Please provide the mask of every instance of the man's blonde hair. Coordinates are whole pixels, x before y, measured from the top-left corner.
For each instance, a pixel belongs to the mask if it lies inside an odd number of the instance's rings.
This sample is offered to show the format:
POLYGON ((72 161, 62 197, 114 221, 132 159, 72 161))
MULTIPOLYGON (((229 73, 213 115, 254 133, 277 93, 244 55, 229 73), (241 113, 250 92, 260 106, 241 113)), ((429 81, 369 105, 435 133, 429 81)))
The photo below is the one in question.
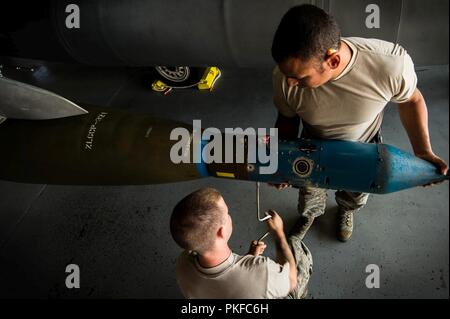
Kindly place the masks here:
POLYGON ((199 253, 205 252, 213 247, 217 231, 224 223, 223 213, 218 206, 218 200, 222 197, 219 191, 213 188, 202 188, 184 197, 174 208, 171 216, 170 225, 170 229, 172 236, 177 244, 183 249, 195 251, 199 253))

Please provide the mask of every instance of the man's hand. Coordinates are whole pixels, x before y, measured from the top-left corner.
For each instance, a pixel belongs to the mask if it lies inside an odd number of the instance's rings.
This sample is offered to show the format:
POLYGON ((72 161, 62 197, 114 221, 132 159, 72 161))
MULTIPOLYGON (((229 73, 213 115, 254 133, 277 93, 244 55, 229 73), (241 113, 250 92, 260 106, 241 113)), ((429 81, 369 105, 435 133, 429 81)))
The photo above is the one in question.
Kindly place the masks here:
MULTIPOLYGON (((416 156, 431 163, 435 165, 440 173, 444 175, 448 174, 448 166, 446 162, 439 157, 434 154, 435 153, 430 152, 428 153, 420 154, 416 154, 416 156)), ((432 183, 424 185, 425 186, 429 186, 439 184, 441 184, 443 181, 442 182, 432 183)))
POLYGON ((276 235, 280 236, 280 235, 284 236, 284 233, 283 222, 281 218, 278 214, 278 213, 273 210, 269 210, 268 212, 272 217, 266 221, 270 232, 276 235))
POLYGON ((250 248, 248 254, 255 256, 255 257, 263 254, 264 251, 267 246, 266 245, 264 242, 259 242, 255 240, 251 242, 250 248))
POLYGON ((268 183, 268 185, 274 187, 278 190, 282 190, 287 188, 291 186, 290 185, 289 183, 282 183, 278 184, 268 183))

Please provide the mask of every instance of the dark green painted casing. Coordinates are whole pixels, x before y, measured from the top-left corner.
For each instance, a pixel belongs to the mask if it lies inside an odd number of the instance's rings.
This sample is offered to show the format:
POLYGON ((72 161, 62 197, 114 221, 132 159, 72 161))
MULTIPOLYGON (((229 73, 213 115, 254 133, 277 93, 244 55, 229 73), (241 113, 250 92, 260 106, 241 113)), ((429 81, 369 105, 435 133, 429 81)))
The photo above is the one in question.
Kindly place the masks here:
POLYGON ((34 121, 8 119, 0 125, 0 179, 27 183, 73 185, 135 185, 185 181, 202 177, 197 171, 196 164, 174 164, 170 158, 170 150, 175 141, 170 141, 170 132, 176 127, 184 127, 191 132, 191 126, 185 124, 138 114, 133 114, 92 107, 86 107, 90 114, 59 119, 34 121))

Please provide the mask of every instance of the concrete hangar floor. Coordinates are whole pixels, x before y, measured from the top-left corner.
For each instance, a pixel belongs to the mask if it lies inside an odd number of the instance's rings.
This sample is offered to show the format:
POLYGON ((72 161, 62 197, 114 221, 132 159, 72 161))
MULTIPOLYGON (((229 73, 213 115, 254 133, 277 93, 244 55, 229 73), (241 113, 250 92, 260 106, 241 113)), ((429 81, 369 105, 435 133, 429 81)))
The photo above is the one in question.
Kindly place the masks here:
MULTIPOLYGON (((174 204, 187 193, 204 185, 219 188, 227 202, 234 220, 234 234, 230 245, 236 253, 245 253, 251 240, 258 238, 266 227, 255 219, 255 183, 208 178, 196 181, 157 185, 116 187, 99 187, 34 185, 0 181, 0 297, 121 298, 182 298, 175 279, 175 261, 180 251, 169 234, 169 217, 174 204), (67 264, 78 264, 81 274, 81 288, 69 290, 65 285, 67 264)), ((335 239, 336 209, 333 193, 329 192, 327 213, 317 220, 304 239, 314 257, 314 272, 309 285, 310 298, 448 298, 449 268, 449 183, 431 188, 415 188, 391 194, 371 196, 367 205, 355 218, 355 232, 350 242, 342 243, 335 239), (368 289, 365 284, 369 263, 380 266, 380 289, 368 289)), ((136 112, 191 123, 193 119, 201 119, 203 127, 272 127, 277 112, 272 104, 271 69, 224 69, 214 91, 180 90, 165 96, 151 91, 150 84, 142 82, 141 71, 129 69, 94 69, 81 66, 47 65, 30 72, 12 69, 7 76, 53 91, 81 104, 85 103, 136 112)), ((426 99, 429 110, 431 138, 436 153, 449 162, 448 83, 448 65, 418 69, 419 86, 426 99)), ((261 193, 262 209, 274 208, 284 217, 287 228, 296 221, 297 190, 291 188, 281 192, 262 184, 261 193)), ((383 127, 385 142, 410 151, 410 146, 394 105, 387 105, 383 127)), ((267 255, 275 256, 274 244, 268 239, 267 255)))

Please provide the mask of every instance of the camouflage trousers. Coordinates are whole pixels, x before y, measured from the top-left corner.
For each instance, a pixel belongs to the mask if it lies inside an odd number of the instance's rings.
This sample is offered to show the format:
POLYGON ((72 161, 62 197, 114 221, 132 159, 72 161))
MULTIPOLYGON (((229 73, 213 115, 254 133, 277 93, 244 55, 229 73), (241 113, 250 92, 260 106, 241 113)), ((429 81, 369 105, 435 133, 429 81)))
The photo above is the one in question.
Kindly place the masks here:
POLYGON ((286 297, 289 299, 301 299, 305 297, 307 293, 307 286, 311 275, 313 271, 313 262, 311 253, 307 247, 302 241, 300 237, 295 230, 291 230, 291 234, 292 234, 289 238, 289 242, 290 246, 295 258, 297 266, 297 287, 286 297))
MULTIPOLYGON (((327 191, 326 189, 311 187, 300 187, 299 191, 298 208, 299 214, 305 217, 317 217, 323 215, 326 207, 327 191)), ((345 210, 354 210, 356 211, 365 206, 369 197, 369 194, 343 191, 337 191, 335 194, 335 199, 338 205, 342 207, 345 210)))
MULTIPOLYGON (((302 241, 300 233, 300 229, 292 229, 290 233, 289 242, 295 258, 297 266, 298 278, 298 282, 297 287, 286 297, 292 299, 300 299, 304 298, 307 292, 307 286, 311 275, 313 271, 313 261, 311 253, 307 247, 302 241)), ((327 190, 311 187, 300 187, 299 197, 298 210, 301 215, 307 217, 317 217, 325 213, 327 194, 327 190)), ((363 207, 367 202, 369 194, 363 193, 358 193, 342 191, 336 191, 336 202, 346 210, 357 210, 363 207)))

